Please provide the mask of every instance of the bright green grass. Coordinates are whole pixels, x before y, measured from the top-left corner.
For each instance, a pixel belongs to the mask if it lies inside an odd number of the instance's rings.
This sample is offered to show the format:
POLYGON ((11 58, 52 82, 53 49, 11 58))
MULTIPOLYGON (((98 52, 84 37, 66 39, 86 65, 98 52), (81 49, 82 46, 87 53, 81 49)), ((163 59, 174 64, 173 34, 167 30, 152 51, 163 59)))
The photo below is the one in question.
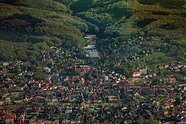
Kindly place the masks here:
POLYGON ((153 65, 163 64, 172 63, 170 62, 175 62, 175 57, 171 57, 166 55, 165 53, 161 52, 155 52, 151 54, 146 56, 140 60, 144 60, 143 61, 145 60, 147 65, 149 66, 147 67, 153 67, 153 65))
POLYGON ((164 57, 165 57, 166 54, 162 52, 154 52, 153 54, 145 56, 144 59, 148 59, 151 60, 158 59, 164 57))

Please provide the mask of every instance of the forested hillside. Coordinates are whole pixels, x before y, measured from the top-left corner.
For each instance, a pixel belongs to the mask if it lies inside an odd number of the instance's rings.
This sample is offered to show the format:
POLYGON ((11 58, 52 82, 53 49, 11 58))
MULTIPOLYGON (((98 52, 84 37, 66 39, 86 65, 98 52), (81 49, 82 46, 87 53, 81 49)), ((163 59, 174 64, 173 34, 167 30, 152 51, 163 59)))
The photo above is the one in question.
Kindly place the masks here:
POLYGON ((39 51, 46 50, 50 51, 50 46, 62 46, 67 50, 69 47, 81 49, 86 44, 82 36, 86 33, 90 33, 97 34, 99 38, 97 45, 102 56, 103 60, 102 62, 104 66, 109 66, 126 73, 140 67, 151 66, 172 61, 185 61, 186 52, 185 48, 186 44, 186 7, 185 0, 170 0, 165 2, 164 0, 44 0, 40 1, 30 0, 22 1, 24 0, 1 0, 0 7, 0 32, 1 46, 1 60, 7 61, 17 59, 27 60, 30 56, 30 59, 36 59, 38 55, 39 51), (129 69, 122 70, 125 66, 129 69), (23 49, 19 49, 20 46, 23 49))
POLYGON ((71 1, 67 2, 73 12, 73 14, 83 19, 97 27, 93 32, 98 34, 100 39, 97 44, 102 54, 104 59, 103 63, 108 66, 125 73, 133 71, 136 69, 141 68, 147 66, 152 66, 156 67, 157 64, 167 63, 175 61, 185 61, 186 53, 185 44, 186 46, 186 19, 185 15, 186 11, 186 5, 184 0, 178 0, 180 1, 172 0, 167 1, 151 0, 105 0, 101 1, 97 0, 80 0, 75 2, 71 1), (85 3, 88 6, 84 7, 85 3))
POLYGON ((49 46, 57 46, 61 45, 66 47, 70 45, 81 48, 84 43, 83 36, 83 32, 87 32, 88 28, 87 24, 82 20, 76 17, 70 16, 70 9, 63 4, 59 2, 50 0, 37 1, 33 0, 19 1, 6 1, 6 0, 0 3, 0 34, 1 46, 0 44, 1 50, 1 60, 8 61, 18 59, 27 60, 30 56, 32 59, 36 59, 39 53, 43 50, 50 50, 49 46))

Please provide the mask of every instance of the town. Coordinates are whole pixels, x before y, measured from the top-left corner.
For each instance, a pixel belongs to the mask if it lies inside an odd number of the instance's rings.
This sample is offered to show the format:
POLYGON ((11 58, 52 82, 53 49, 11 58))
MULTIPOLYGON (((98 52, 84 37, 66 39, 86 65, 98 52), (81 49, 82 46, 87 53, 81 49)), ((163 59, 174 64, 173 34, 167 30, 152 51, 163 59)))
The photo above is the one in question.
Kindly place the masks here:
MULTIPOLYGON (((0 122, 3 124, 22 124, 26 123, 33 124, 60 124, 101 123, 116 123, 121 124, 134 122, 134 120, 145 121, 150 124, 170 122, 182 124, 186 122, 186 76, 180 79, 174 76, 161 76, 161 78, 157 78, 157 74, 163 70, 170 70, 176 73, 186 69, 186 63, 177 62, 173 63, 158 65, 156 73, 147 67, 139 69, 133 72, 130 72, 130 76, 118 73, 108 68, 104 68, 100 66, 95 66, 95 63, 100 60, 101 57, 96 46, 96 35, 87 35, 84 37, 88 43, 84 50, 86 53, 85 61, 76 62, 67 67, 63 70, 61 68, 55 69, 46 66, 40 73, 44 73, 44 75, 40 75, 37 73, 34 78, 34 73, 31 71, 34 65, 29 62, 18 61, 14 62, 2 62, 0 68, 1 68, 0 75, 1 78, 0 83, 0 122), (61 75, 59 70, 66 72, 66 74, 61 75)), ((55 60, 58 56, 65 55, 70 57, 74 56, 67 53, 60 48, 52 47, 53 51, 51 59, 55 60)), ((41 53, 41 58, 44 62, 46 58, 45 52, 41 53)), ((40 68, 34 67, 39 70, 40 68)), ((63 61, 68 61, 64 59, 63 61)))

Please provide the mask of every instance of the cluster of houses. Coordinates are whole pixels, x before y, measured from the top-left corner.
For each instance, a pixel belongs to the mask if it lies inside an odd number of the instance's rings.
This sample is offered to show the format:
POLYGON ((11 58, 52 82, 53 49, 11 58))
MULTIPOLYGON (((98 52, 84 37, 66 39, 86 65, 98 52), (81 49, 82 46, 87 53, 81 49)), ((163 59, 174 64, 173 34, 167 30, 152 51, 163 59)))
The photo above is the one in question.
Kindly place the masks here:
MULTIPOLYGON (((85 72, 86 76, 81 77, 77 76, 61 76, 56 74, 52 75, 45 81, 39 81, 32 79, 28 80, 24 86, 23 91, 19 91, 19 94, 13 96, 14 93, 10 96, 11 100, 7 105, 15 105, 21 107, 14 110, 14 117, 10 114, 5 113, 6 110, 1 110, 1 120, 5 121, 19 121, 16 117, 20 116, 25 119, 20 120, 26 123, 62 123, 85 123, 89 121, 95 121, 104 122, 106 121, 111 122, 114 120, 119 122, 117 123, 124 123, 126 120, 144 118, 146 119, 160 117, 162 122, 171 121, 181 122, 185 121, 185 113, 186 115, 185 107, 186 101, 184 88, 186 87, 185 85, 181 86, 178 85, 178 82, 175 82, 174 85, 164 85, 160 86, 156 85, 142 84, 134 85, 130 82, 127 79, 124 75, 121 75, 113 71, 106 70, 104 71, 99 68, 95 69, 90 66, 85 66, 80 65, 85 72), (99 73, 102 71, 102 75, 94 75, 95 73, 99 73), (25 113, 23 114, 17 114, 19 113, 25 113)), ((145 70, 141 70, 141 74, 143 71, 145 74, 145 70)), ((4 96, 3 98, 6 97, 7 92, 4 96)), ((9 110, 12 113, 13 111, 9 110)))
POLYGON ((143 68, 145 69, 139 69, 139 71, 136 71, 132 73, 132 77, 138 77, 147 75, 147 68, 143 68))
MULTIPOLYGON (((17 123, 22 124, 26 123, 31 124, 76 124, 93 122, 106 123, 123 123, 132 122, 141 118, 149 120, 151 119, 158 120, 157 123, 163 123, 167 122, 178 123, 186 123, 186 112, 185 108, 186 104, 186 83, 177 81, 175 78, 167 77, 162 78, 162 82, 169 82, 168 84, 156 85, 151 85, 151 78, 146 78, 148 74, 147 68, 136 70, 138 71, 133 72, 130 78, 143 78, 138 83, 134 83, 130 80, 125 75, 117 73, 113 70, 96 67, 89 64, 81 63, 75 63, 74 67, 67 67, 69 72, 78 70, 81 75, 74 75, 70 73, 66 75, 61 75, 52 71, 50 68, 45 68, 47 78, 43 80, 34 79, 31 72, 29 72, 30 64, 26 64, 20 61, 14 64, 4 63, 2 65, 0 88, 3 90, 0 90, 0 122, 7 124, 12 124, 17 123), (15 82, 13 78, 18 75, 23 81, 22 83, 15 82), (16 73, 16 75, 11 75, 11 73, 16 73), (5 71, 10 73, 4 74, 5 71)), ((96 49, 96 45, 95 41, 96 37, 95 35, 88 35, 84 38, 87 39, 89 45, 84 48, 87 53, 87 58, 99 58, 99 54, 96 49)), ((161 65, 167 69, 177 66, 182 68, 186 65, 182 64, 182 66, 174 65, 161 65)))
POLYGON ((183 69, 186 69, 186 63, 182 63, 178 62, 176 63, 167 64, 159 65, 158 68, 160 70, 171 70, 176 72, 180 72, 182 68, 183 69))
POLYGON ((3 120, 5 124, 12 124, 16 123, 20 124, 24 124, 25 120, 25 114, 21 114, 21 115, 17 117, 16 114, 10 112, 6 110, 0 110, 0 122, 3 123, 3 120))

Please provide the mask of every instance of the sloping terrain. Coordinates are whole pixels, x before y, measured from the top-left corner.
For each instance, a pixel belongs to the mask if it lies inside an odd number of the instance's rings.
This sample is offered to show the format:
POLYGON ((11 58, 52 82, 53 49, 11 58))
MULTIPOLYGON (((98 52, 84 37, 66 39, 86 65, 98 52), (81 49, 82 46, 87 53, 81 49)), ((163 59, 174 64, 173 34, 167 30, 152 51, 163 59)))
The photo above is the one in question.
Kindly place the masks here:
MULTIPOLYGON (((71 42, 75 43, 74 46, 81 46, 83 42, 83 35, 81 31, 86 32, 88 28, 86 23, 80 19, 71 16, 70 11, 66 6, 61 3, 55 1, 49 0, 41 1, 41 2, 33 0, 21 1, 6 2, 0 2, 0 13, 1 11, 0 20, 0 39, 4 41, 1 42, 1 60, 9 60, 16 59, 16 54, 9 54, 4 58, 3 54, 6 54, 6 46, 3 42, 7 40, 7 45, 10 42, 16 42, 13 44, 20 44, 21 41, 24 44, 30 44, 30 49, 33 44, 41 43, 46 44, 49 46, 54 45, 59 45, 63 43, 71 42), (7 56, 12 56, 11 59, 7 56)), ((29 56, 30 51, 27 55, 29 56)), ((26 47, 25 45, 21 47, 26 47)))
MULTIPOLYGON (((9 41, 17 43, 22 41, 24 45, 30 43, 29 48, 34 44, 34 48, 38 50, 37 43, 39 43, 46 47, 42 49, 45 49, 52 45, 70 47, 75 46, 75 48, 81 49, 84 43, 83 36, 86 33, 90 33, 97 34, 99 38, 97 45, 102 57, 102 63, 114 68, 115 69, 122 69, 126 67, 135 69, 146 66, 150 66, 173 61, 185 61, 186 54, 185 50, 186 42, 186 4, 185 0, 171 0, 167 1, 151 0, 79 0, 44 0, 40 1, 30 0, 22 1, 24 0, 1 0, 0 9, 1 14, 0 17, 0 37, 2 41, 1 48, 6 49, 4 42, 9 41), (161 52, 157 54, 164 55, 159 57, 151 57, 154 52, 161 52)), ((8 58, 1 57, 2 60, 7 60, 16 58, 16 54, 8 56, 5 51, 0 51, 8 58)), ((29 56, 29 55, 33 56, 32 51, 27 49, 26 55, 29 56)))
POLYGON ((98 42, 98 47, 102 54, 103 59, 103 63, 108 65, 108 67, 112 67, 117 70, 122 70, 127 67, 130 71, 147 66, 153 66, 158 64, 170 62, 175 61, 185 61, 186 53, 185 44, 186 46, 186 19, 185 15, 186 11, 185 4, 186 6, 186 1, 182 0, 177 1, 173 0, 165 1, 153 0, 133 0, 129 1, 125 0, 106 0, 102 1, 98 0, 78 0, 80 1, 71 2, 70 6, 74 13, 74 14, 98 27, 94 32, 101 38, 98 42), (157 54, 152 53, 157 52, 165 56, 155 57, 150 57, 157 54), (85 7, 79 5, 86 4, 88 5, 85 7))

